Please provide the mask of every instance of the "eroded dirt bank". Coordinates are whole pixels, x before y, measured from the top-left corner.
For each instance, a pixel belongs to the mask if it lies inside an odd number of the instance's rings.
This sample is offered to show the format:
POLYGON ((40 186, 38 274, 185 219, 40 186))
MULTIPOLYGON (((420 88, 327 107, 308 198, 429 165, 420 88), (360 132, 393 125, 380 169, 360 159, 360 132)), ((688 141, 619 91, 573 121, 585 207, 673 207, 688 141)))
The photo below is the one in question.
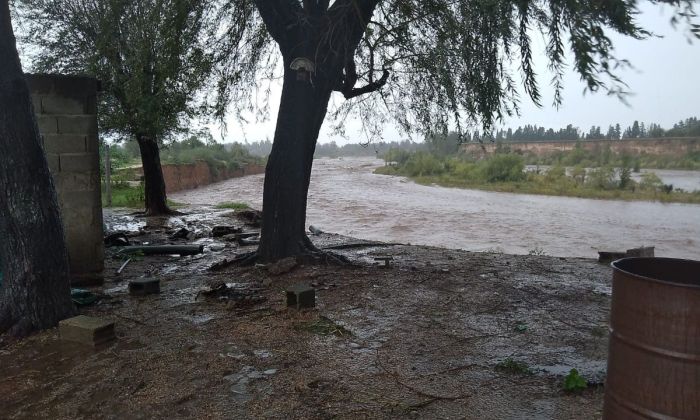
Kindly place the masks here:
POLYGON ((357 264, 349 267, 301 266, 273 277, 265 267, 229 268, 214 273, 206 270, 215 262, 255 246, 242 246, 208 237, 212 225, 228 224, 255 230, 230 212, 188 208, 189 216, 138 222, 117 212, 106 217, 111 228, 130 230, 130 242, 171 243, 203 243, 207 252, 193 257, 140 257, 131 262, 118 277, 114 272, 124 262, 110 247, 105 286, 91 289, 102 297, 97 303, 81 310, 83 314, 115 320, 118 339, 114 345, 97 351, 59 341, 57 330, 47 331, 20 342, 0 342, 0 413, 7 418, 369 418, 457 418, 480 419, 529 418, 600 418, 607 343, 607 327, 611 269, 592 260, 538 256, 517 256, 402 245, 366 246, 350 238, 326 234, 311 237, 318 246, 327 247, 353 243, 356 247, 338 251, 357 264), (312 284, 317 290, 317 309, 300 311, 286 308, 282 289, 296 283, 312 284), (151 275, 161 279, 161 294, 134 298, 127 291, 128 280, 151 275), (578 369, 591 385, 578 395, 563 392, 563 377, 572 368, 578 369), (202 292, 225 282, 230 286, 226 296, 203 296, 202 292), (373 265, 375 255, 391 255, 394 259, 389 269, 373 265), (182 226, 192 232, 190 239, 167 239, 182 226), (508 359, 527 369, 508 369, 508 359))

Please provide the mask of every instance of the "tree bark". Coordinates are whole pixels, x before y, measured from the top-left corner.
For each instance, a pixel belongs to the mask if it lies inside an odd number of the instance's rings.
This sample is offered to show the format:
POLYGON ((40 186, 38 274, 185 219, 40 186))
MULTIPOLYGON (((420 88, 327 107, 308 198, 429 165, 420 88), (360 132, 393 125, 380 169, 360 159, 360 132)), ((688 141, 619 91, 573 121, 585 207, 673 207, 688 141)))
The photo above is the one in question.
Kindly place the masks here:
POLYGON ((136 138, 139 146, 144 176, 145 192, 144 191, 145 207, 145 215, 150 216, 169 215, 175 213, 167 206, 167 200, 165 184, 161 164, 158 144, 155 138, 143 135, 137 135, 136 138))
POLYGON ((285 72, 281 99, 273 145, 266 168, 263 198, 263 214, 260 245, 258 251, 258 258, 264 262, 275 261, 286 257, 303 255, 315 250, 305 233, 307 198, 314 153, 320 129, 327 112, 327 107, 331 93, 331 89, 313 85, 307 81, 298 81, 296 71, 288 70, 288 62, 285 72))
POLYGON ((3 272, 3 283, 0 289, 0 334, 7 332, 16 336, 25 335, 34 330, 53 327, 62 319, 74 314, 75 310, 70 297, 69 269, 67 253, 55 190, 43 149, 28 88, 22 70, 11 25, 8 0, 0 0, 0 268, 3 272))
POLYGON ((305 233, 307 198, 315 147, 321 127, 325 118, 331 94, 341 80, 343 66, 351 59, 376 5, 377 0, 362 0, 358 2, 347 0, 337 1, 329 9, 327 1, 304 3, 304 9, 295 1, 269 1, 257 0, 256 5, 271 35, 278 43, 283 56, 284 76, 282 93, 272 150, 266 167, 263 198, 263 214, 260 244, 256 256, 263 262, 272 262, 286 257, 319 254, 319 250, 315 248, 305 233), (300 73, 289 66, 298 58, 314 61, 311 71, 300 73))

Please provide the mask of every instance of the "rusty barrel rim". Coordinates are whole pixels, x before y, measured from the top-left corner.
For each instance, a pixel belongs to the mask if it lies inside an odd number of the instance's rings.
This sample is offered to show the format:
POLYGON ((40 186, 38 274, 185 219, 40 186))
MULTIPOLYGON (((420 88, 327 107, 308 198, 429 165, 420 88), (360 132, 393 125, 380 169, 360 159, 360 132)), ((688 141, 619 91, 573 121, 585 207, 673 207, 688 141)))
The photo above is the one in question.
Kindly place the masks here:
POLYGON ((650 262, 665 264, 678 268, 684 266, 690 271, 695 268, 695 272, 700 273, 700 261, 695 260, 661 257, 629 257, 616 260, 611 263, 613 270, 627 275, 633 279, 646 281, 666 285, 700 290, 700 276, 695 282, 691 281, 683 282, 668 280, 652 277, 647 274, 642 274, 631 269, 631 267, 624 267, 627 265, 635 266, 643 262, 649 263, 650 262))

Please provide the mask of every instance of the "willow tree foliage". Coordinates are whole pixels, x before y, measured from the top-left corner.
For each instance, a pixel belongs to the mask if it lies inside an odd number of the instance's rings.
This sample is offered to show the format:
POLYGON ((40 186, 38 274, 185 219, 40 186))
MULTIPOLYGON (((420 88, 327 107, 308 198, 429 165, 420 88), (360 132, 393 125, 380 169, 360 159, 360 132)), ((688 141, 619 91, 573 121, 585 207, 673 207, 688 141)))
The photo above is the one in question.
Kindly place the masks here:
POLYGON ((169 213, 159 155, 159 145, 188 126, 192 117, 200 113, 197 93, 207 85, 213 64, 213 56, 207 50, 210 32, 215 25, 212 5, 200 0, 16 0, 17 11, 27 31, 23 39, 34 48, 34 71, 92 75, 102 81, 103 92, 99 114, 101 131, 129 136, 138 142, 144 171, 146 213, 152 215, 169 213))
MULTIPOLYGON (((319 131, 328 114, 331 97, 344 101, 330 110, 337 123, 352 113, 360 116, 370 133, 389 120, 409 131, 427 135, 461 129, 474 123, 488 130, 500 119, 517 113, 522 99, 542 102, 534 56, 544 54, 555 91, 552 101, 560 104, 564 71, 568 65, 577 71, 589 91, 624 96, 626 87, 617 73, 630 64, 616 54, 609 34, 614 33, 641 39, 652 35, 636 23, 639 2, 634 0, 326 0, 254 0, 257 15, 249 15, 246 25, 239 25, 227 52, 235 63, 247 62, 246 70, 232 64, 219 87, 223 97, 241 106, 240 99, 247 98, 245 90, 271 71, 270 64, 280 57, 283 67, 283 85, 274 141, 267 168, 264 189, 262 238, 256 257, 266 261, 297 255, 321 255, 304 234, 307 197, 313 154, 319 131), (545 39, 544 51, 535 51, 535 38, 545 39), (261 36, 261 20, 268 36, 261 36), (270 41, 278 50, 268 48, 270 41)), ((666 3, 675 9, 674 19, 692 18, 692 0, 651 0, 657 4, 666 3)), ((226 5, 230 13, 250 9, 250 0, 231 0, 226 5)))

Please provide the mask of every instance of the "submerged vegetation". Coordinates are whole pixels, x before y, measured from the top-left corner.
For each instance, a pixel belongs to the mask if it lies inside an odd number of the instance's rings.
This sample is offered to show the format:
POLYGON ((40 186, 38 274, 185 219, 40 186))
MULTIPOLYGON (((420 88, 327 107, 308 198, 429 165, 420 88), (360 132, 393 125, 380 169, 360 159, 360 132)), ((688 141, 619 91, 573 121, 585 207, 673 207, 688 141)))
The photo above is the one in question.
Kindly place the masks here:
POLYGON ((591 167, 583 164, 585 160, 579 160, 575 166, 568 166, 576 160, 560 161, 548 169, 526 170, 526 159, 518 154, 501 151, 485 159, 473 160, 463 156, 440 156, 434 153, 421 151, 411 153, 397 150, 393 150, 384 155, 387 165, 376 170, 378 174, 406 176, 422 184, 437 184, 443 186, 480 189, 494 191, 604 199, 647 200, 669 202, 700 203, 700 191, 688 192, 666 185, 652 172, 642 174, 639 182, 632 179, 632 172, 638 169, 632 158, 624 157, 608 160, 606 164, 591 167))

